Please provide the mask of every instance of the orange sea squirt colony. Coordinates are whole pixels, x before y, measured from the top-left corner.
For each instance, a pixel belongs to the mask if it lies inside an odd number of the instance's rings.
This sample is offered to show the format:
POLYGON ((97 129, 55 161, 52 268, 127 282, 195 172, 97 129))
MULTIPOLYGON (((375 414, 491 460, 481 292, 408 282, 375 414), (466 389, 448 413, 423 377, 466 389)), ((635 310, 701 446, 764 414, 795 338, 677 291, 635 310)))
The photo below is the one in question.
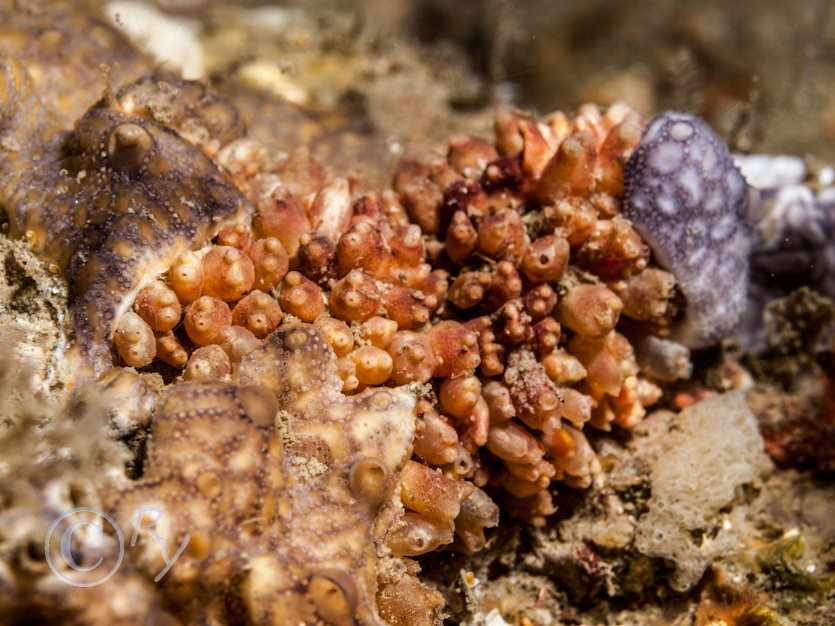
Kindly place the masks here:
MULTIPOLYGON (((222 225, 212 245, 182 254, 164 275, 143 287, 114 333, 114 346, 125 365, 154 368, 195 381, 223 380, 282 323, 306 322, 319 327, 334 353, 343 393, 353 394, 372 386, 421 384, 414 464, 437 469, 457 496, 479 487, 493 488, 503 511, 540 525, 555 510, 548 487, 553 480, 587 488, 600 465, 583 432, 586 424, 601 430, 635 426, 660 396, 660 388, 640 375, 631 343, 619 330, 625 317, 630 333, 664 335, 676 311, 674 277, 651 264, 648 248, 619 211, 623 192, 623 165, 639 141, 644 121, 630 108, 617 103, 604 111, 586 104, 572 120, 558 112, 541 120, 513 111, 501 111, 495 118, 495 143, 463 135, 451 139, 446 158, 433 155, 405 156, 393 175, 392 190, 366 191, 342 178, 295 185, 269 170, 264 147, 248 137, 232 141, 215 157, 256 209, 252 218, 222 225)), ((420 554, 450 543, 469 551, 480 549, 484 536, 454 537, 454 516, 436 517, 409 504, 408 484, 424 475, 408 466, 404 476, 405 529, 392 546, 403 554, 420 554)))

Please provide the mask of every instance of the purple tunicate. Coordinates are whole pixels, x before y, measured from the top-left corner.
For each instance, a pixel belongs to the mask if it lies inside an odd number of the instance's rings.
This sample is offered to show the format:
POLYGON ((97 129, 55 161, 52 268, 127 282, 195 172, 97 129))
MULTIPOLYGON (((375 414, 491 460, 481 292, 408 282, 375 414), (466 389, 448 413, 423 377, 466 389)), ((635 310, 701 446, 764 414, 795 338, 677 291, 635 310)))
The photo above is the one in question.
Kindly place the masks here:
POLYGON ((623 212, 651 247, 656 261, 674 274, 687 303, 685 315, 674 331, 673 339, 692 347, 703 347, 716 343, 731 333, 745 309, 752 235, 746 216, 749 192, 747 183, 735 165, 725 144, 705 121, 692 115, 670 111, 658 115, 649 122, 635 151, 627 163, 624 172, 626 193, 623 212))

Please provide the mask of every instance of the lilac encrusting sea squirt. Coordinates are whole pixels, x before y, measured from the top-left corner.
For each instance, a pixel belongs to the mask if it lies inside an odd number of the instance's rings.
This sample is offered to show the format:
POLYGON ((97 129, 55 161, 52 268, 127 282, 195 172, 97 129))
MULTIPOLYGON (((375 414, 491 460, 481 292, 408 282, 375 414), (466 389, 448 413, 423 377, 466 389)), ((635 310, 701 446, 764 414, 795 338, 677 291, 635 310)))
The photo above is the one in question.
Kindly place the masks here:
POLYGON ((704 347, 720 340, 734 328, 746 306, 751 230, 747 221, 748 185, 734 164, 726 146, 706 122, 692 115, 669 111, 657 116, 648 124, 635 151, 625 167, 625 198, 623 212, 650 245, 659 264, 672 271, 687 301, 686 316, 675 330, 673 338, 691 347, 704 347))

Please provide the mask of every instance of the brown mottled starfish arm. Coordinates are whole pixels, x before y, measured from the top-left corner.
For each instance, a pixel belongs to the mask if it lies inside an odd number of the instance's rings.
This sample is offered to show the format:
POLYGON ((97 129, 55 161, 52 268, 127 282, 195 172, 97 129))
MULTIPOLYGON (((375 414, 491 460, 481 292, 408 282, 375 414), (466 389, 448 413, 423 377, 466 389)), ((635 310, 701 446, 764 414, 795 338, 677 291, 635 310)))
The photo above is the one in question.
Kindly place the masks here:
MULTIPOLYGON (((0 115, 3 125, 0 137, 0 202, 9 218, 11 235, 25 237, 36 250, 52 260, 64 271, 70 287, 70 303, 77 352, 96 374, 111 365, 110 338, 114 325, 141 286, 166 269, 181 252, 209 238, 221 222, 249 212, 249 205, 233 184, 202 151, 173 130, 142 114, 148 111, 139 107, 136 113, 123 112, 119 98, 104 98, 87 112, 69 134, 54 126, 54 118, 42 109, 23 65, 9 58, 0 61, 4 79, 0 115)), ((233 108, 217 100, 213 117, 227 138, 243 131, 233 108)), ((190 83, 172 85, 164 80, 147 79, 141 83, 144 89, 182 88, 190 83)), ((173 123, 190 119, 185 102, 172 103, 173 123)), ((205 97, 204 88, 192 89, 196 97, 205 97)))

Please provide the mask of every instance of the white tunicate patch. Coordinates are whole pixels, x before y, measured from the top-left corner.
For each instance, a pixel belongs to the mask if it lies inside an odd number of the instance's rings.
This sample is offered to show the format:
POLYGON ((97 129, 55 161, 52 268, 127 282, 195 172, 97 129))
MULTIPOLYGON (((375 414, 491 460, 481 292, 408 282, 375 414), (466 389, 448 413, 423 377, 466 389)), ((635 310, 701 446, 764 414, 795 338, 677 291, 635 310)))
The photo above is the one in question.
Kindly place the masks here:
POLYGON ((773 239, 783 236, 786 228, 797 231, 803 231, 804 235, 814 243, 822 244, 827 238, 819 222, 818 211, 814 195, 809 188, 799 185, 792 185, 779 190, 765 218, 757 226, 758 232, 766 244, 773 244, 778 243, 773 239))
POLYGON ((694 132, 691 124, 685 121, 681 121, 673 124, 670 130, 670 136, 677 141, 684 141, 690 138, 694 132))
POLYGON ((703 178, 695 167, 688 167, 683 169, 678 179, 682 188, 688 195, 688 204, 697 204, 700 202, 704 192, 703 178))
POLYGON ((696 279, 693 283, 693 287, 701 293, 707 294, 709 299, 714 299, 718 297, 718 293, 711 290, 711 285, 715 277, 712 264, 706 264, 697 275, 696 279))
POLYGON ((708 251, 706 247, 704 247, 698 250, 697 250, 691 254, 690 259, 694 266, 698 267, 700 266, 704 267, 703 263, 704 264, 707 260, 708 255, 708 251))
POLYGON ((725 173, 724 181, 731 196, 737 197, 743 193, 746 184, 744 179, 740 176, 738 172, 734 170, 730 170, 725 173))
POLYGON ((660 195, 656 198, 656 202, 660 210, 665 214, 671 216, 675 215, 677 211, 677 204, 674 198, 668 195, 660 195))
POLYGON ((671 142, 664 142, 657 148, 653 152, 648 159, 649 165, 661 174, 670 174, 679 168, 684 157, 683 148, 678 144, 671 142))
POLYGON ((678 189, 674 179, 668 177, 659 179, 657 184, 658 194, 661 195, 673 197, 676 197, 678 189))
POLYGON ((720 242, 728 237, 735 225, 736 219, 731 215, 723 215, 714 226, 711 232, 712 237, 716 242, 720 242))
POLYGON ((720 173, 719 171, 720 161, 713 146, 707 142, 703 142, 703 153, 699 161, 706 176, 712 177, 720 173))
POLYGON ((779 155, 745 155, 735 154, 732 158, 749 185, 761 189, 779 188, 788 185, 793 185, 801 183, 807 175, 804 160, 798 157, 779 155))
POLYGON ((688 161, 701 164, 703 162, 706 151, 707 143, 700 141, 691 141, 687 147, 688 161))
POLYGON ((714 187, 709 192, 703 204, 703 210, 708 213, 718 213, 723 208, 724 204, 723 195, 720 188, 714 187))

